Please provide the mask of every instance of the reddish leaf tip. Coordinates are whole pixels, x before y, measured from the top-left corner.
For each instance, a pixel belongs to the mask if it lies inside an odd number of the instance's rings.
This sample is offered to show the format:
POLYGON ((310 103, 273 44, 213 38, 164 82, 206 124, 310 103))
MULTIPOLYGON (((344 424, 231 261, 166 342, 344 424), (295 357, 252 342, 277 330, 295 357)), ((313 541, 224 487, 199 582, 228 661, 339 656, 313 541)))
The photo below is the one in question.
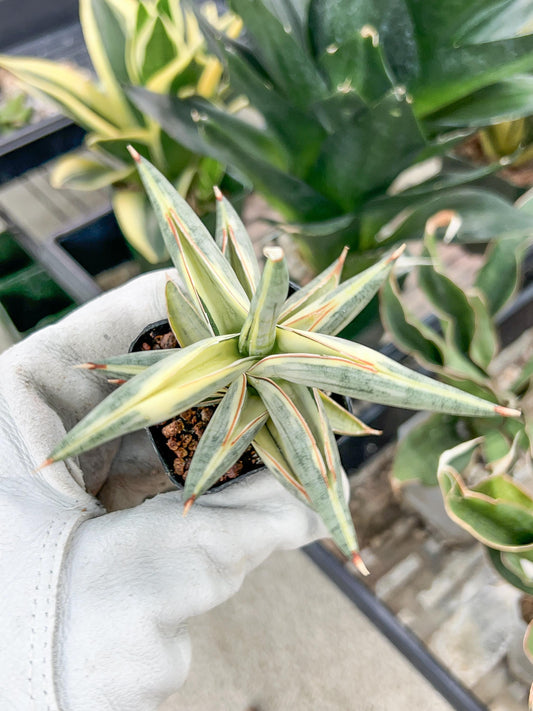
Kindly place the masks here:
POLYGON ((184 504, 183 512, 183 516, 185 517, 194 503, 196 499, 196 495, 193 494, 184 504))
POLYGON ((141 159, 141 157, 139 153, 134 149, 132 145, 128 145, 127 148, 128 151, 135 162, 140 163, 141 159))
POLYGON ((352 562, 360 573, 365 576, 369 576, 370 572, 366 566, 359 553, 354 551, 351 558, 352 562))
POLYGON ((107 382, 111 384, 120 385, 124 384, 126 381, 127 383, 126 379, 116 378, 114 379, 108 379, 107 382))
POLYGON ((55 462, 54 458, 49 457, 40 464, 34 471, 34 473, 35 473, 45 468, 55 462))
POLYGON ((217 186, 213 186, 213 190, 215 197, 217 201, 221 201, 223 200, 223 196, 221 191, 220 190, 217 186))
POLYGON ((520 417, 522 413, 521 410, 506 407, 498 405, 494 407, 494 411, 498 414, 505 417, 520 417))
POLYGON ((402 255, 405 250, 407 245, 405 243, 399 246, 390 256, 387 261, 389 263, 393 261, 395 261, 402 255))

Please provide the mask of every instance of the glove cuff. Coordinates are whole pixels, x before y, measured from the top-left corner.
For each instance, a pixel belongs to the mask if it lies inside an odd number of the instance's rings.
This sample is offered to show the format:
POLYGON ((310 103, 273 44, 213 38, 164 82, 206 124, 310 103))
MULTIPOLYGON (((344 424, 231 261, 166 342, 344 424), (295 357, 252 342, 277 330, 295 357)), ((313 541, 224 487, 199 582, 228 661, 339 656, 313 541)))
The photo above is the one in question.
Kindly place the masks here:
POLYGON ((38 506, 11 497, 3 501, 0 529, 0 540, 9 541, 11 546, 0 557, 0 579, 4 581, 3 608, 10 613, 0 618, 2 642, 0 652, 0 708, 12 710, 36 708, 42 711, 59 711, 55 685, 55 636, 58 625, 60 581, 63 562, 73 533, 84 520, 100 514, 101 510, 96 503, 89 503, 86 509, 47 505, 38 506))

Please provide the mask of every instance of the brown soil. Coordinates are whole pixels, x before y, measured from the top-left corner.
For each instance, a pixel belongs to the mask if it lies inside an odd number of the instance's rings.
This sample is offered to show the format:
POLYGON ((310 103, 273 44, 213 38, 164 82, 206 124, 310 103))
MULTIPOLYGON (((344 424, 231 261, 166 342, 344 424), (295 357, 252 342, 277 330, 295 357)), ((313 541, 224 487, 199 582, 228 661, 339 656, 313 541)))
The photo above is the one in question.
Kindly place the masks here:
MULTIPOLYGON (((176 417, 150 428, 153 438, 169 469, 173 471, 175 479, 179 482, 184 483, 195 451, 202 435, 215 410, 213 406, 193 407, 176 417)), ((167 328, 157 327, 147 333, 142 341, 137 345, 136 350, 154 350, 174 348, 178 348, 178 343, 173 333, 167 328)), ((257 469, 262 466, 261 460, 251 445, 245 451, 241 457, 219 480, 215 486, 257 469)))

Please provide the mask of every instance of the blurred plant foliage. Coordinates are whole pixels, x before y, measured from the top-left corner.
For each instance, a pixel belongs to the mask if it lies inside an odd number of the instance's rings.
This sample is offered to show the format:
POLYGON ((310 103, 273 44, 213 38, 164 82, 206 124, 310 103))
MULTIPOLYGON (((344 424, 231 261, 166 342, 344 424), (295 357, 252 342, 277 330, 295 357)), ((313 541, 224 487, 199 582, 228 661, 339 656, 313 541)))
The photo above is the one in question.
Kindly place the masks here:
MULTIPOLYGON (((533 594, 533 495, 518 482, 532 480, 533 422, 533 357, 523 358, 502 378, 491 366, 499 350, 495 316, 515 294, 519 277, 519 268, 525 252, 524 242, 518 238, 495 241, 491 246, 471 288, 462 290, 446 274, 439 260, 433 232, 440 220, 453 222, 454 216, 440 214, 431 221, 425 235, 425 256, 432 258, 433 264, 417 266, 417 283, 436 315, 437 325, 434 329, 410 312, 397 282, 392 278, 384 285, 381 295, 382 318, 396 345, 412 355, 427 369, 437 374, 442 381, 492 401, 502 398, 524 411, 521 420, 491 421, 486 418, 469 419, 437 414, 431 415, 412 428, 398 444, 392 471, 393 482, 400 487, 415 481, 427 486, 440 486, 447 513, 456 522, 487 547, 490 559, 499 573, 516 587, 529 594, 533 594)), ((533 634, 530 626, 525 639, 526 653, 533 662, 533 634)))
POLYGON ((28 104, 26 95, 22 92, 4 100, 0 97, 0 135, 4 134, 28 124, 31 119, 33 110, 28 104))
MULTIPOLYGON (((495 402, 503 397, 517 407, 530 386, 533 373, 533 358, 525 364, 521 373, 513 382, 504 385, 491 366, 500 349, 494 317, 515 294, 520 278, 520 269, 528 245, 519 237, 496 240, 489 246, 471 287, 462 290, 446 273, 441 263, 435 237, 435 230, 446 221, 451 226, 457 215, 447 212, 438 214, 428 221, 424 239, 424 255, 428 263, 417 266, 415 272, 418 287, 433 311, 433 323, 419 318, 410 310, 398 282, 392 277, 383 287, 380 294, 382 322, 395 343, 402 351, 411 355, 426 369, 435 373, 442 381, 495 402)), ((484 437, 483 451, 489 464, 509 454, 514 445, 528 449, 533 441, 533 412, 525 412, 522 421, 491 422, 485 418, 468 420, 445 416, 432 416, 413 428, 399 443, 393 469, 393 478, 398 485, 415 480, 426 485, 436 485, 439 456, 442 452, 471 439, 484 437)))
MULTIPOLYGON (((155 121, 134 106, 123 89, 126 85, 143 86, 153 92, 175 96, 200 95, 222 108, 228 85, 221 81, 222 67, 218 60, 208 53, 195 14, 181 6, 180 0, 80 0, 80 16, 85 42, 97 77, 92 77, 83 69, 42 59, 0 55, 0 66, 11 72, 29 87, 53 100, 63 112, 88 131, 84 150, 71 153, 60 160, 52 176, 53 186, 90 190, 112 185, 114 210, 122 230, 133 247, 153 264, 168 258, 152 212, 137 175, 128 158, 126 147, 130 143, 165 173, 179 191, 201 212, 213 204, 212 185, 220 182, 224 170, 217 161, 207 157, 200 157, 192 150, 168 136, 155 121)), ((203 15, 213 27, 233 38, 239 34, 241 22, 229 12, 219 16, 214 3, 206 3, 202 8, 203 15)))
POLYGON ((458 162, 412 177, 400 187, 398 176, 411 167, 448 152, 461 137, 499 121, 514 119, 533 113, 533 78, 526 73, 533 68, 533 5, 516 0, 453 0, 449 2, 406 0, 254 0, 230 0, 229 4, 244 22, 243 39, 235 40, 203 19, 198 21, 224 66, 233 89, 248 97, 255 119, 232 115, 199 95, 182 99, 135 88, 129 93, 139 108, 153 116, 168 133, 197 151, 233 166, 254 184, 283 215, 306 257, 318 270, 331 261, 347 243, 352 251, 347 264, 349 272, 362 269, 376 256, 375 252, 409 238, 420 238, 427 217, 441 209, 455 209, 462 217, 458 240, 481 241, 531 230, 531 218, 514 209, 508 200, 478 182, 498 165, 472 170, 458 162))

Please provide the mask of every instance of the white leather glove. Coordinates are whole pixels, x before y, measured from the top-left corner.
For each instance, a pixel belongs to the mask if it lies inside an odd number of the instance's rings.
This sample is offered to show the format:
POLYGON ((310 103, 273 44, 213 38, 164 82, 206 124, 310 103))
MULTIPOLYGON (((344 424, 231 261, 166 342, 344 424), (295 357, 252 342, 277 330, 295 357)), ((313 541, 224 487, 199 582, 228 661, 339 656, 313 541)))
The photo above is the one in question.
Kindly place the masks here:
POLYGON ((219 492, 202 496, 184 519, 180 492, 170 491, 145 501, 144 481, 160 490, 167 481, 143 432, 112 442, 79 458, 35 471, 66 432, 112 389, 100 375, 70 366, 124 352, 143 327, 165 316, 163 272, 143 276, 77 310, 58 324, 40 331, 0 356, 0 576, 3 600, 0 610, 0 710, 13 711, 152 711, 185 681, 191 653, 184 621, 209 609, 236 593, 246 574, 277 548, 295 548, 325 533, 316 516, 281 487, 266 471, 219 492), (99 492, 107 511, 94 495, 99 492))

